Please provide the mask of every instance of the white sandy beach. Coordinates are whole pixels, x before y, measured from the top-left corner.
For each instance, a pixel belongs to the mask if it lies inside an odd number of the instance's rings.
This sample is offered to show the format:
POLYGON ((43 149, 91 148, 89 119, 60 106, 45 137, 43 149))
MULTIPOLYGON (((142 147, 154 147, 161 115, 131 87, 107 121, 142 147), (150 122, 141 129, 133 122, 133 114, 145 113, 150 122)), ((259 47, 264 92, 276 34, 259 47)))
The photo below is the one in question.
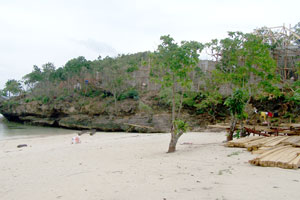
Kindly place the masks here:
POLYGON ((98 133, 93 136, 85 135, 81 136, 82 144, 71 144, 71 138, 77 134, 56 136, 0 141, 0 200, 51 200, 55 199, 80 200, 108 200, 113 199, 146 200, 201 199, 226 200, 283 199, 293 200, 300 198, 300 170, 291 170, 276 168, 266 168, 249 165, 247 161, 255 156, 242 149, 224 147, 222 142, 225 138, 225 133, 206 132, 200 133, 189 133, 182 136, 179 141, 177 152, 170 154, 165 153, 167 149, 169 140, 169 134, 98 133), (17 148, 17 144, 27 144, 30 146, 23 148, 17 148))

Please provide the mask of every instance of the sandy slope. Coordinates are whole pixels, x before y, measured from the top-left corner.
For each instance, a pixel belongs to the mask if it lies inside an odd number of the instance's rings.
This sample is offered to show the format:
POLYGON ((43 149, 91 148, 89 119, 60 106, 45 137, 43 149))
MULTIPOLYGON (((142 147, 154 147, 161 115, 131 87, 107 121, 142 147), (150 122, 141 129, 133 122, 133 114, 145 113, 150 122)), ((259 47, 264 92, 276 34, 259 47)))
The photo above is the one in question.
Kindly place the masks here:
POLYGON ((94 136, 85 135, 81 136, 82 144, 70 145, 72 135, 67 135, 38 138, 0 141, 0 200, 39 200, 66 199, 75 200, 126 199, 130 200, 137 199, 161 200, 182 199, 235 199, 239 200, 244 199, 300 199, 300 170, 286 170, 278 168, 267 168, 252 166, 246 162, 254 156, 242 149, 226 148, 221 144, 225 137, 225 133, 189 133, 184 135, 179 142, 178 151, 172 154, 165 154, 169 139, 169 134, 151 134, 113 133, 98 133, 94 136), (16 148, 17 144, 27 143, 29 147, 20 149, 16 148))

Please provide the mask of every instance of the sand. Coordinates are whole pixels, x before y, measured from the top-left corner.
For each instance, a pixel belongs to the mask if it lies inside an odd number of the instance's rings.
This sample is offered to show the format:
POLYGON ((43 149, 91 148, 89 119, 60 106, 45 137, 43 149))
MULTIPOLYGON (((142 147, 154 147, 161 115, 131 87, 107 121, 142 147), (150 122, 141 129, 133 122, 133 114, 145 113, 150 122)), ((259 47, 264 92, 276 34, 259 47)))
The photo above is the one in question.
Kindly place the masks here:
POLYGON ((51 200, 55 199, 86 200, 108 200, 113 199, 144 200, 201 199, 225 200, 264 199, 299 199, 300 170, 292 170, 251 166, 247 161, 255 156, 243 149, 224 147, 222 142, 225 138, 225 133, 206 132, 198 133, 187 133, 180 138, 177 151, 171 154, 166 153, 169 140, 169 134, 104 133, 98 132, 93 136, 85 135, 81 136, 82 144, 71 144, 71 138, 76 135, 76 134, 34 138, 0 141, 0 200, 51 200), (16 145, 25 143, 29 146, 24 148, 17 148, 16 145))

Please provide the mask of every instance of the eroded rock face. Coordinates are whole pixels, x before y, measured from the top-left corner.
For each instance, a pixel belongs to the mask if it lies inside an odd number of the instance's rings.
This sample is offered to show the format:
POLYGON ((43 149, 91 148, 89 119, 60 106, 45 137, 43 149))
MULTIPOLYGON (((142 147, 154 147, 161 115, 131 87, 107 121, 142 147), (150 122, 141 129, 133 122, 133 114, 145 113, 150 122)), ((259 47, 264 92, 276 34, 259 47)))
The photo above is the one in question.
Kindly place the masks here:
POLYGON ((92 101, 85 105, 80 106, 74 102, 69 102, 45 104, 36 101, 25 103, 26 102, 13 104, 0 105, 0 111, 8 120, 26 123, 36 125, 62 127, 76 129, 96 129, 100 131, 117 131, 140 132, 169 132, 171 127, 170 114, 166 113, 154 114, 139 112, 138 109, 138 101, 132 100, 125 100, 118 103, 117 109, 113 106, 107 106, 106 102, 92 101))
POLYGON ((164 115, 142 116, 138 114, 128 116, 124 117, 120 116, 95 116, 91 117, 87 115, 74 115, 66 117, 61 118, 58 123, 60 127, 70 128, 91 129, 96 129, 100 131, 117 131, 140 132, 168 132, 171 126, 170 119, 170 115, 164 115))

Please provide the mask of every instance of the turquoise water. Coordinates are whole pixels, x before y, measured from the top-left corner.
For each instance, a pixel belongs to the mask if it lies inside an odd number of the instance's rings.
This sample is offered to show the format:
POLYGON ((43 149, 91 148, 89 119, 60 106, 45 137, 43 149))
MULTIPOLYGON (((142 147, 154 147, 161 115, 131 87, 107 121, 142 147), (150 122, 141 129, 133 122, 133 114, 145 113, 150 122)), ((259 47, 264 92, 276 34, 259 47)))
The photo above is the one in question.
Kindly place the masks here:
POLYGON ((30 137, 39 137, 55 135, 68 134, 74 133, 77 131, 75 130, 71 130, 58 128, 42 127, 25 125, 17 123, 12 122, 8 122, 1 114, 0 117, 0 140, 9 139, 14 139, 30 137))

